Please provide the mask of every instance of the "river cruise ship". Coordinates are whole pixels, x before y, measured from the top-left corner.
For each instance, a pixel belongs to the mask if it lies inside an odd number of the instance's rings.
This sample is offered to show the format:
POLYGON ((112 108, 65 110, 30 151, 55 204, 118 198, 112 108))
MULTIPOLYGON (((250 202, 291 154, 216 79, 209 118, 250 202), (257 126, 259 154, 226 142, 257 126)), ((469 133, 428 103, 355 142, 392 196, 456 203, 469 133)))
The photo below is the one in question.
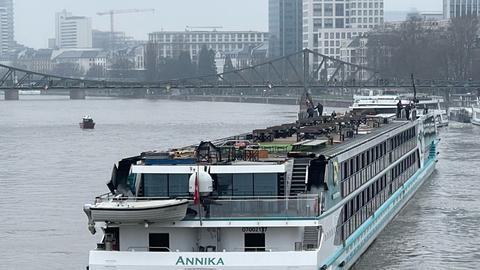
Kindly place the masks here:
POLYGON ((434 171, 437 158, 437 130, 433 113, 421 115, 410 120, 396 118, 394 114, 383 113, 366 115, 354 110, 343 114, 302 118, 296 122, 252 131, 245 134, 210 142, 202 142, 197 145, 163 152, 145 152, 138 156, 126 158, 115 164, 109 186, 110 193, 99 196, 90 204, 84 206, 90 232, 102 234, 102 239, 89 254, 89 270, 170 270, 174 269, 291 270, 350 269, 384 228, 399 212, 434 171))

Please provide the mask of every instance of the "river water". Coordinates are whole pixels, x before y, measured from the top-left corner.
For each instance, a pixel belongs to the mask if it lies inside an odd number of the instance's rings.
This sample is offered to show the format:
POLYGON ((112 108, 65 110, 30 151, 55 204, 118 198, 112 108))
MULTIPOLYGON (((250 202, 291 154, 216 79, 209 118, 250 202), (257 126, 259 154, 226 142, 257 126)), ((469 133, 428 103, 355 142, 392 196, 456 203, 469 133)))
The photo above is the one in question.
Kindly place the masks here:
MULTIPOLYGON (((108 191, 105 183, 109 179, 113 163, 125 157, 136 155, 143 151, 195 144, 202 140, 209 140, 296 120, 297 106, 287 106, 255 104, 159 101, 106 99, 100 98, 72 101, 65 97, 22 96, 20 101, 0 101, 0 269, 40 270, 84 269, 88 261, 88 251, 94 247, 98 238, 92 237, 87 229, 87 221, 82 209, 82 204, 91 202, 94 196, 108 191), (91 114, 97 124, 95 131, 85 131, 78 128, 78 123, 84 114, 91 114)), ((424 186, 394 222, 389 225, 354 268, 358 269, 480 269, 479 223, 480 219, 480 187, 476 182, 480 165, 480 128, 463 125, 452 125, 442 133, 441 154, 437 172, 424 186)))

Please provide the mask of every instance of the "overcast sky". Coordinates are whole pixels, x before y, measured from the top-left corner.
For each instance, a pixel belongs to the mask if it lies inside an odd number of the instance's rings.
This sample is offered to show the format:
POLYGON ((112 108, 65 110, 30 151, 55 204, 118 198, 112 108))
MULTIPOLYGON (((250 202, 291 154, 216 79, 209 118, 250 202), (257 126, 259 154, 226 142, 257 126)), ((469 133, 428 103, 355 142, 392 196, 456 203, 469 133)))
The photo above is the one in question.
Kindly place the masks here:
MULTIPOLYGON (((16 40, 25 45, 36 48, 46 47, 48 38, 54 37, 54 13, 64 8, 76 15, 82 15, 92 17, 94 29, 109 30, 109 16, 100 17, 95 13, 112 9, 127 9, 156 8, 156 13, 128 14, 116 15, 115 30, 124 31, 138 39, 147 39, 147 33, 158 30, 183 30, 186 25, 197 26, 222 26, 227 30, 234 30, 241 29, 266 31, 268 27, 268 0, 138 0, 134 1, 130 0, 15 0, 15 20, 16 40)), ((416 9, 422 11, 442 11, 442 0, 384 0, 386 11, 398 10, 405 11, 416 9)))

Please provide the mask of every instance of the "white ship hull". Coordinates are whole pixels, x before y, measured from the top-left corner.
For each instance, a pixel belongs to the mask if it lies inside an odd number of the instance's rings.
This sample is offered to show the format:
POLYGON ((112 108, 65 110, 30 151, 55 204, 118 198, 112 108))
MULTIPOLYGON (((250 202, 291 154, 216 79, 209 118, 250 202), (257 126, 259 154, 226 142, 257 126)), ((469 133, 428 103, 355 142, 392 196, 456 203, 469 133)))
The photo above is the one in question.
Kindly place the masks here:
POLYGON ((203 253, 171 252, 167 253, 137 252, 113 252, 90 251, 90 270, 106 269, 127 270, 182 270, 191 268, 194 269, 207 269, 252 270, 256 269, 269 270, 285 270, 289 269, 306 270, 318 270, 317 256, 317 252, 273 252, 263 253, 253 252, 249 253, 241 252, 221 252, 203 253))

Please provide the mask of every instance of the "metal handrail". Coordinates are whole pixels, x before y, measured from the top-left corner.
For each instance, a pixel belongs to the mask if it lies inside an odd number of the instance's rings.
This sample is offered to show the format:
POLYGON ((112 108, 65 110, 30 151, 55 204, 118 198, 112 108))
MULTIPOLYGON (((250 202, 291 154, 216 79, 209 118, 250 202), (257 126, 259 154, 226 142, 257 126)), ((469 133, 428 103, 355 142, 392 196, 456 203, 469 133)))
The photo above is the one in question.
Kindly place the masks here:
POLYGON ((190 252, 201 253, 222 252, 269 252, 280 251, 281 249, 277 247, 268 247, 264 246, 260 247, 242 247, 230 249, 231 250, 223 249, 215 251, 201 251, 197 249, 192 251, 188 251, 172 250, 171 248, 167 247, 163 247, 141 246, 135 246, 133 247, 129 247, 128 246, 127 251, 132 252, 137 252, 137 250, 142 250, 139 252, 156 252, 154 251, 149 251, 152 249, 164 249, 169 251, 167 252, 190 252), (252 249, 256 251, 245 251, 245 249, 252 249))
MULTIPOLYGON (((229 196, 207 197, 210 199, 217 201, 264 201, 287 200, 293 200, 316 199, 322 197, 321 194, 300 194, 295 196, 229 196)), ((161 200, 184 199, 189 200, 189 201, 194 199, 191 197, 177 197, 173 198, 169 197, 125 197, 121 196, 117 197, 111 193, 107 193, 96 197, 97 200, 107 200, 130 201, 142 201, 161 200)))
MULTIPOLYGON (((185 220, 195 220, 201 217, 205 219, 214 218, 284 218, 286 219, 303 217, 314 218, 320 216, 324 209, 323 193, 319 194, 309 194, 285 197, 269 196, 264 196, 254 197, 250 196, 242 197, 220 197, 216 198, 212 197, 201 199, 201 208, 194 207, 194 202, 192 198, 183 198, 188 201, 189 206, 196 211, 200 211, 198 216, 188 216, 185 220), (250 209, 251 211, 245 210, 250 209)), ((172 198, 159 197, 155 198, 135 197, 120 197, 109 196, 101 198, 96 197, 96 203, 111 201, 121 203, 161 200, 167 200, 172 198)))
POLYGON ((169 251, 167 252, 174 252, 173 250, 168 247, 161 247, 145 246, 137 246, 133 247, 129 247, 128 246, 127 251, 135 252, 137 248, 138 249, 147 250, 145 251, 151 252, 153 252, 149 250, 152 249, 164 249, 169 251))

